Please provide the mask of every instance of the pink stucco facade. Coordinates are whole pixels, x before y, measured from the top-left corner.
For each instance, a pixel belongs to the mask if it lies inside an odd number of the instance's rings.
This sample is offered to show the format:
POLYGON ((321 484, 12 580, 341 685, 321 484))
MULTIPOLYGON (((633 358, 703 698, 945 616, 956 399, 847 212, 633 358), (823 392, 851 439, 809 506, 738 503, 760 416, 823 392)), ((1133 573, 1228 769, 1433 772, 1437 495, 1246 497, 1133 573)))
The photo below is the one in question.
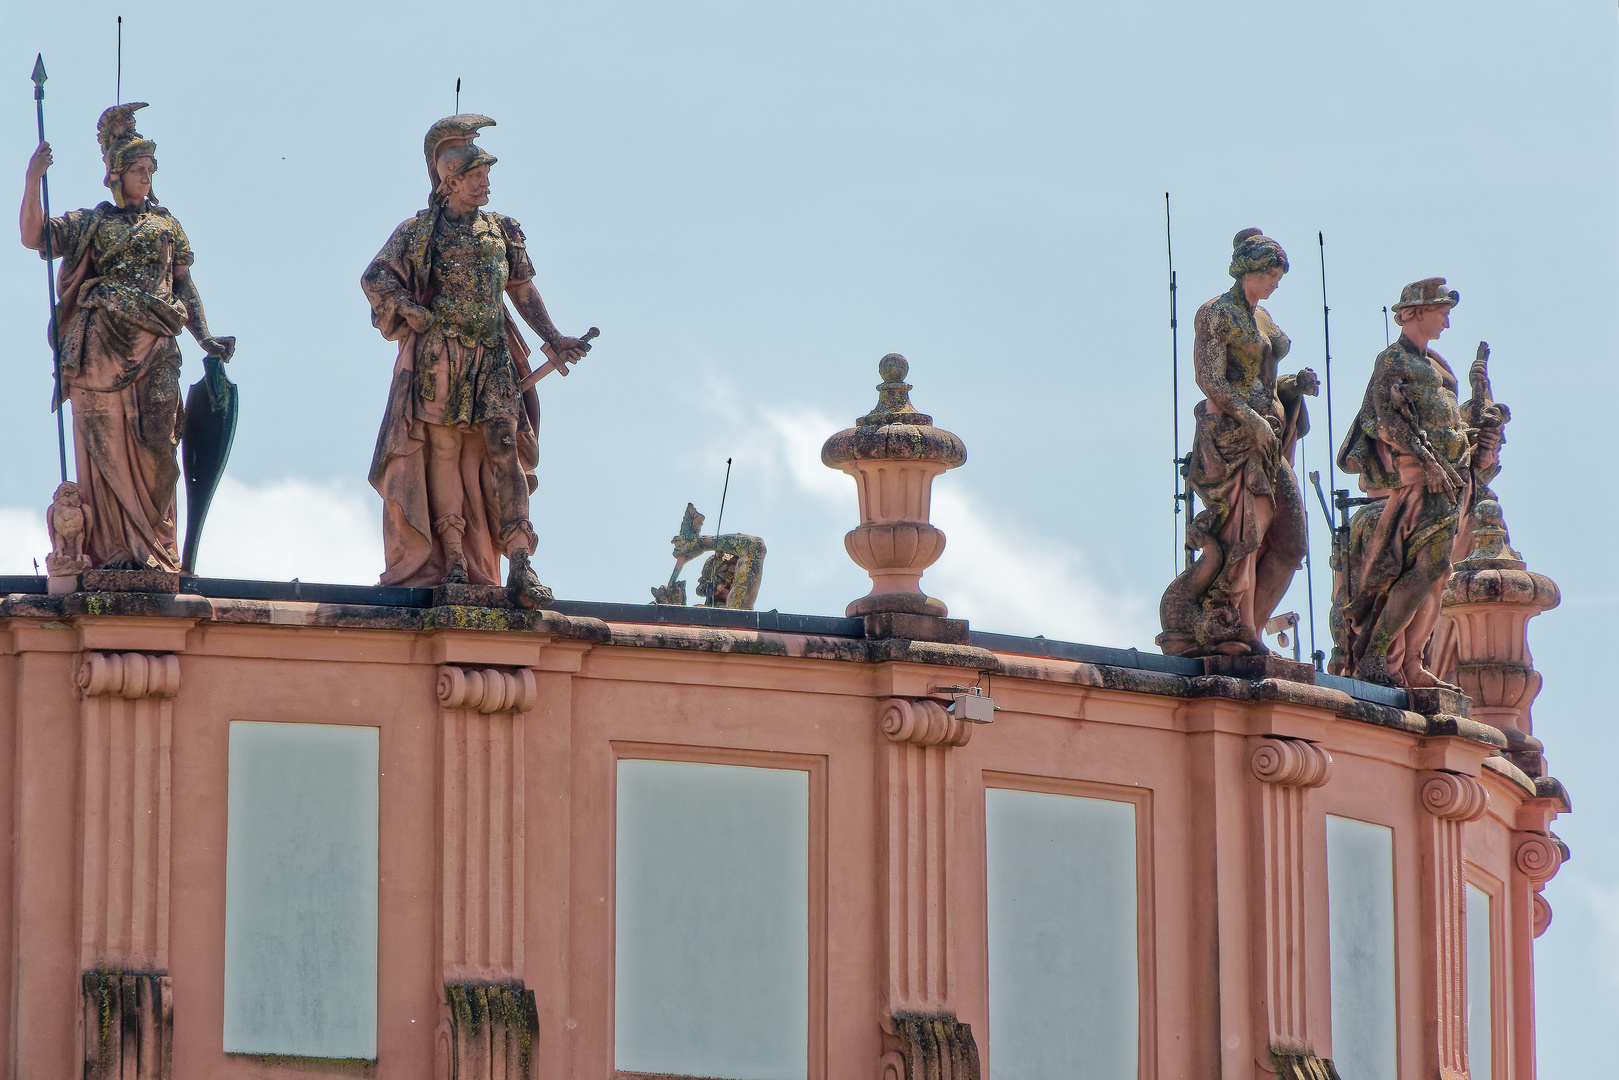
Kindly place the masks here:
MULTIPOLYGON (((1127 803, 1135 808, 1139 1077, 1184 1080, 1314 1074, 1333 1053, 1326 830, 1328 814, 1392 829, 1399 1076, 1467 1076, 1465 884, 1491 895, 1493 1080, 1534 1076, 1533 940, 1550 915, 1537 892, 1562 858, 1548 825, 1568 804, 1555 780, 1529 778, 1504 758, 1498 730, 1454 714, 1425 716, 1321 686, 1021 653, 1005 639, 958 645, 767 629, 769 615, 709 627, 630 621, 624 611, 532 617, 467 609, 84 593, 0 599, 0 824, 13 838, 11 858, 0 860, 0 928, 9 977, 0 980, 0 1055, 12 1077, 369 1075, 388 1078, 517 1076, 520 1040, 536 1077, 600 1080, 614 1075, 615 762, 658 759, 800 769, 809 783, 807 1078, 978 1076, 993 1058, 986 904, 986 788, 1051 792, 1127 803), (222 1045, 230 723, 247 720, 379 728, 376 1055, 373 1064, 225 1053, 222 1045), (453 1016, 448 987, 516 987, 519 1036, 486 1019, 479 1035, 453 1016), (966 725, 946 712, 939 690, 987 675, 999 711, 992 725, 966 725), (131 972, 118 1031, 97 1031, 84 972, 131 972)), ((1064 651, 1037 640, 1024 653, 1064 651)))

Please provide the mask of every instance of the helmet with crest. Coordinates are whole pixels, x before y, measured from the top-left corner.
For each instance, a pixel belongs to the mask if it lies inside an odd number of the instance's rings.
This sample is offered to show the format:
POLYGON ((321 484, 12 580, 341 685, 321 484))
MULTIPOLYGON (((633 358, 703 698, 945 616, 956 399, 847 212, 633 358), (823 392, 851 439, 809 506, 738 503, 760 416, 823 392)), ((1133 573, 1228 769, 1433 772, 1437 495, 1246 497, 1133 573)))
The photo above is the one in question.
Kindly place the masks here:
MULTIPOLYGON (((145 102, 133 102, 118 105, 106 110, 98 120, 97 133, 105 168, 103 184, 113 191, 116 204, 121 207, 125 205, 119 175, 142 157, 153 157, 155 162, 156 143, 144 138, 135 130, 133 113, 148 106, 145 102)), ((154 192, 150 197, 155 201, 156 197, 154 192)))
POLYGON ((438 121, 431 126, 424 140, 424 152, 430 180, 430 204, 438 202, 441 178, 438 167, 440 155, 451 148, 472 143, 481 128, 495 125, 495 121, 489 117, 477 114, 458 114, 438 121))

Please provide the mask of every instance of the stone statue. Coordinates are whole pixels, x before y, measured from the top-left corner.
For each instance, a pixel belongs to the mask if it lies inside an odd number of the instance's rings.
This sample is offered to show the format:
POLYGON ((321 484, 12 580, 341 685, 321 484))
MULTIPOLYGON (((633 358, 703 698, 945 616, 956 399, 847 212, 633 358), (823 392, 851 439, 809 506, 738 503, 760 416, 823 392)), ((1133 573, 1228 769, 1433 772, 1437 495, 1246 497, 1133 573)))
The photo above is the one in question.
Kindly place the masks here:
POLYGON ((92 561, 85 551, 89 520, 80 488, 75 482, 64 482, 56 489, 47 519, 47 528, 53 551, 46 558, 47 575, 56 578, 71 578, 92 567, 92 561))
MULTIPOLYGON (((234 351, 235 338, 211 336, 191 269, 194 256, 178 219, 154 200, 155 144, 135 131, 133 114, 146 104, 129 103, 105 110, 97 126, 112 201, 49 219, 51 251, 62 259, 57 317, 62 382, 54 408, 63 392, 72 404, 77 494, 86 521, 81 553, 89 568, 179 571, 175 518, 178 465, 176 450, 183 417, 179 386, 180 354, 176 338, 182 329, 189 331, 208 355, 227 362, 234 351)), ((41 142, 28 163, 20 221, 23 246, 43 252, 47 246, 40 184, 53 160, 49 144, 41 142)))
POLYGON ((1436 276, 1406 286, 1392 310, 1402 330, 1398 340, 1378 355, 1361 407, 1338 453, 1339 468, 1360 476, 1359 489, 1376 501, 1360 510, 1351 521, 1349 542, 1335 577, 1335 632, 1342 638, 1333 667, 1341 673, 1392 686, 1453 689, 1424 665, 1424 653, 1441 612, 1442 595, 1454 560, 1471 548, 1473 531, 1469 518, 1476 496, 1498 472, 1505 410, 1488 399, 1487 345, 1481 343, 1472 374, 1475 392, 1465 419, 1457 400, 1458 380, 1445 360, 1427 346, 1449 326, 1449 313, 1460 297, 1436 276))
POLYGON ((500 556, 509 559, 508 585, 517 603, 534 608, 553 600, 530 566, 537 539, 530 518, 530 496, 536 487, 538 403, 532 385, 539 376, 578 361, 590 347, 587 339, 564 336, 554 326, 534 282, 524 234, 514 219, 478 209, 489 202, 489 168, 497 161, 474 142, 480 128, 494 125, 488 117, 464 113, 433 124, 423 144, 431 185, 429 206, 399 226, 362 276, 362 287, 371 305, 373 324, 399 348, 388 402, 370 472, 370 481, 384 500, 385 585, 500 584, 500 556), (527 362, 531 352, 506 308, 506 298, 544 342, 552 363, 532 373, 527 362))
POLYGON ((1195 318, 1194 364, 1197 383, 1207 396, 1195 409, 1196 424, 1186 479, 1205 508, 1187 523, 1187 548, 1198 552, 1195 562, 1168 587, 1159 606, 1163 631, 1155 640, 1167 655, 1191 656, 1268 654, 1260 634, 1302 563, 1306 548, 1306 519, 1293 464, 1294 445, 1310 428, 1303 397, 1317 395, 1319 384, 1312 369, 1278 377, 1277 365, 1289 352, 1290 341, 1258 303, 1272 294, 1289 267, 1284 249, 1254 228, 1236 234, 1229 273, 1236 281, 1230 290, 1202 305, 1195 318))
POLYGON ((652 588, 653 603, 682 606, 686 604, 685 580, 676 580, 685 565, 705 552, 712 552, 702 568, 695 593, 706 600, 705 606, 752 611, 762 580, 762 571, 766 548, 761 538, 744 534, 700 535, 705 517, 688 502, 679 534, 672 539, 676 564, 667 585, 652 588))

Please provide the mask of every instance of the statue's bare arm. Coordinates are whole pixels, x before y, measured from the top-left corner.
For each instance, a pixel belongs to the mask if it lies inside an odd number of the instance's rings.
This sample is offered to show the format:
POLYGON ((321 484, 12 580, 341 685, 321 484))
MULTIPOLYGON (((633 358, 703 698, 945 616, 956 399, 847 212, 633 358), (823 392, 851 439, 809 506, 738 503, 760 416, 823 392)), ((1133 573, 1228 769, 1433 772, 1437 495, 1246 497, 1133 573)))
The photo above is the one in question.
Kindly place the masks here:
POLYGON ((563 335, 555 326, 533 281, 529 280, 508 284, 507 294, 521 317, 557 355, 560 361, 571 363, 576 362, 588 352, 591 346, 578 338, 563 335))
POLYGON ((41 142, 31 157, 25 175, 25 189, 19 218, 21 241, 24 247, 32 250, 43 251, 45 246, 44 231, 45 221, 41 188, 43 179, 52 162, 52 154, 48 143, 41 142))
POLYGON ((190 273, 189 264, 173 267, 173 289, 175 297, 183 303, 187 310, 187 328, 207 355, 219 357, 227 363, 233 354, 235 345, 235 337, 215 338, 210 335, 200 295, 190 273))

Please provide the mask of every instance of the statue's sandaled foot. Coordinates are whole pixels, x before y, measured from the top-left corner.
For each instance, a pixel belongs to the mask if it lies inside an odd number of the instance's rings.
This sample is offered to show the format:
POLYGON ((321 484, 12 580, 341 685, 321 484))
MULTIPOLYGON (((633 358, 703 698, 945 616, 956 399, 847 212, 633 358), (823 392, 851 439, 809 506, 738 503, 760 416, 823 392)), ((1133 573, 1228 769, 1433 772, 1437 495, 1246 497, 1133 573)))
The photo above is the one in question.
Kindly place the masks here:
POLYGON ((1425 667, 1421 667, 1417 676, 1410 684, 1414 688, 1436 688, 1461 693, 1461 688, 1440 679, 1425 667))
POLYGON ((448 572, 443 580, 443 584, 469 584, 469 576, 463 553, 459 551, 453 551, 450 555, 448 572))
POLYGON ((1356 667, 1355 676, 1359 680, 1403 689, 1408 687, 1399 673, 1391 671, 1387 666, 1385 654, 1365 655, 1356 667))
POLYGON ((549 588, 540 583, 530 564, 528 553, 519 551, 509 555, 510 570, 507 584, 515 602, 524 608, 539 608, 554 603, 554 595, 549 588))

